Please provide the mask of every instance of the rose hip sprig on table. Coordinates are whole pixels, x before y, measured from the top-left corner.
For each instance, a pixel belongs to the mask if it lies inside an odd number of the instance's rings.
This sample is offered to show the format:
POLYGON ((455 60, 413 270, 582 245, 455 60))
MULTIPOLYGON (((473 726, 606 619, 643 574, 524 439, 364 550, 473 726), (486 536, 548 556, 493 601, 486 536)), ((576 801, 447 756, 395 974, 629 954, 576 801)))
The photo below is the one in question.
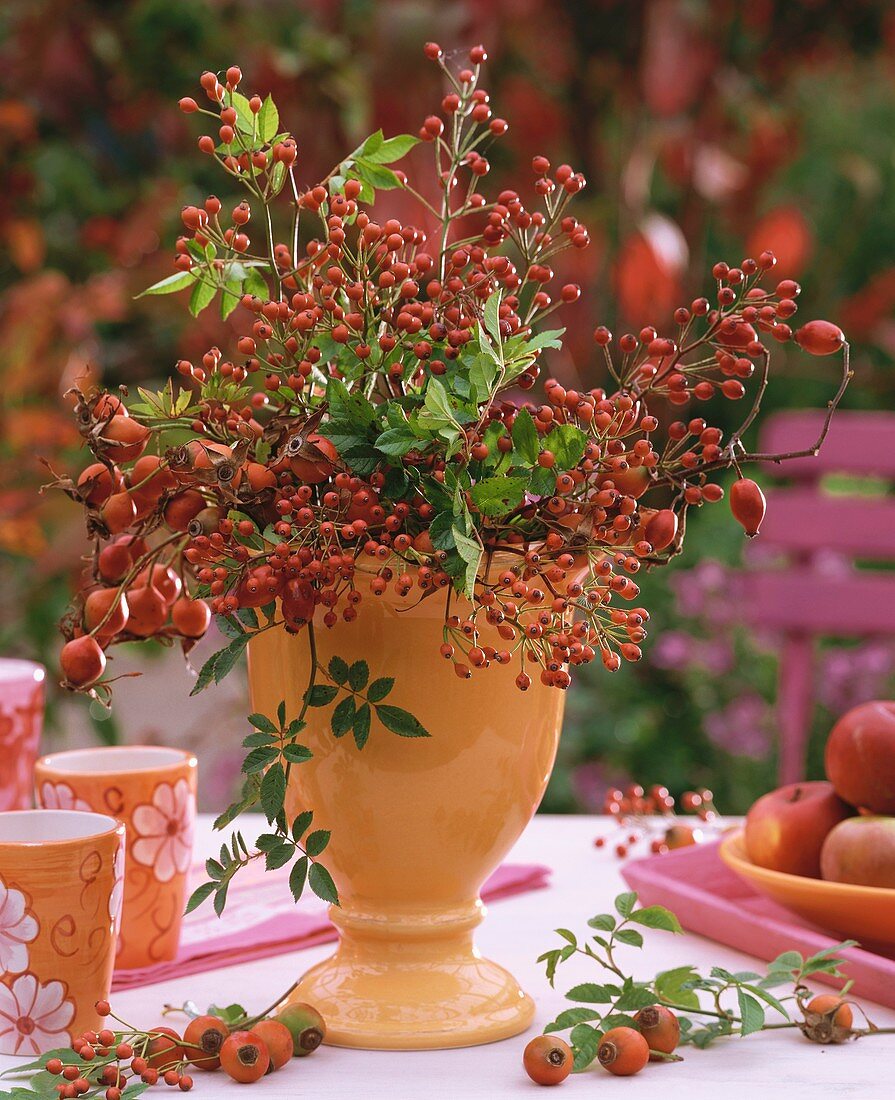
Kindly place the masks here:
MULTIPOLYGON (((94 459, 76 479, 56 482, 84 507, 94 551, 78 602, 65 622, 62 667, 67 686, 107 698, 106 653, 116 643, 152 637, 191 648, 215 615, 231 641, 201 669, 197 690, 227 674, 255 631, 281 626, 307 635, 315 672, 314 626, 357 620, 370 598, 443 601, 442 653, 462 679, 490 666, 510 666, 522 691, 533 681, 566 689, 574 668, 598 658, 609 671, 640 658, 650 614, 638 604, 637 571, 664 564, 682 550, 688 510, 724 497, 711 475, 765 456, 747 453, 741 439, 757 416, 768 379, 771 342, 794 340, 812 355, 847 349, 841 331, 824 320, 791 330, 799 287, 789 279, 770 284, 773 254, 714 267, 715 292, 676 310, 669 326, 614 338, 603 325, 595 329, 598 385, 579 392, 548 380, 541 403, 523 403, 512 393, 537 384, 543 354, 559 346, 563 330, 544 327, 552 312, 580 296, 576 284, 556 285, 555 257, 588 244, 588 232, 568 209, 586 181, 572 168, 536 155, 526 184, 489 196, 487 148, 507 131, 481 81, 485 50, 477 46, 456 67, 430 42, 425 52, 440 68, 447 88, 438 113, 426 115, 418 136, 372 134, 315 185, 302 180, 299 143, 281 125, 273 99, 243 95, 238 67, 200 79, 208 106, 187 97, 180 108, 208 123, 198 144, 241 195, 185 207, 173 274, 146 293, 189 291, 193 314, 216 302, 240 332, 230 353, 212 347, 199 361, 176 364, 181 382, 126 405, 116 395, 73 393, 76 415, 94 459), (699 410, 713 398, 740 400, 753 393, 741 426, 726 439, 699 410), (400 190, 413 218, 376 215, 377 191, 400 190)), ((765 505, 759 486, 741 476, 731 492, 731 509, 749 536, 758 532, 765 505)), ((369 705, 352 730, 361 748, 368 732, 369 705)), ((828 409, 836 407, 849 376, 845 353, 842 382, 828 409)), ((399 733, 420 735, 404 718, 399 733)))
POLYGON ((71 1047, 45 1052, 37 1060, 8 1070, 3 1076, 28 1078, 28 1096, 122 1100, 138 1095, 152 1086, 163 1085, 185 1092, 193 1090, 194 1080, 188 1071, 194 1068, 206 1073, 221 1069, 239 1083, 252 1083, 286 1065, 293 1057, 304 1057, 316 1051, 326 1034, 325 1021, 312 1006, 300 1003, 290 1005, 271 1016, 275 1006, 256 1016, 250 1016, 240 1004, 217 1010, 213 1005, 206 1014, 188 1010, 190 1021, 182 1035, 166 1025, 146 1030, 137 1028, 116 1016, 106 1000, 96 1004, 98 1014, 118 1025, 84 1033, 73 1040, 71 1047))
POLYGON ((786 951, 768 964, 766 973, 732 972, 713 966, 707 976, 687 965, 661 972, 649 980, 636 980, 621 968, 617 955, 622 948, 640 949, 645 941, 640 929, 657 929, 679 934, 683 930, 673 913, 661 906, 638 907, 637 893, 627 892, 615 898, 615 913, 598 915, 588 920, 590 931, 584 939, 567 929, 556 929, 563 944, 539 956, 552 987, 558 967, 577 956, 587 957, 604 971, 599 982, 585 982, 572 987, 565 996, 575 1005, 561 1012, 526 1049, 524 1063, 529 1076, 540 1084, 555 1084, 597 1061, 612 1074, 627 1076, 641 1071, 648 1063, 681 1061, 676 1048, 687 1043, 702 1049, 724 1037, 744 1037, 763 1030, 798 1029, 806 1039, 820 1044, 840 1043, 874 1034, 892 1034, 895 1029, 878 1028, 848 996, 851 983, 845 980, 837 952, 855 944, 848 940, 806 958, 796 951, 786 951), (805 982, 822 975, 827 979, 843 979, 842 989, 835 993, 812 995, 805 982), (864 1015, 865 1027, 854 1027, 853 1006, 864 1015), (569 1030, 569 1044, 554 1035, 569 1030), (767 1009, 775 1011, 777 1019, 767 1022, 767 1009))
POLYGON ((712 792, 705 788, 684 792, 680 801, 680 810, 698 816, 701 825, 695 827, 679 820, 675 799, 664 786, 654 785, 647 791, 638 784, 632 784, 624 791, 614 788, 607 791, 602 811, 613 819, 614 827, 610 833, 600 835, 594 840, 595 847, 600 848, 609 845, 620 860, 626 858, 636 846, 648 842, 651 854, 662 854, 672 849, 689 846, 715 837, 718 833, 717 814, 712 792))

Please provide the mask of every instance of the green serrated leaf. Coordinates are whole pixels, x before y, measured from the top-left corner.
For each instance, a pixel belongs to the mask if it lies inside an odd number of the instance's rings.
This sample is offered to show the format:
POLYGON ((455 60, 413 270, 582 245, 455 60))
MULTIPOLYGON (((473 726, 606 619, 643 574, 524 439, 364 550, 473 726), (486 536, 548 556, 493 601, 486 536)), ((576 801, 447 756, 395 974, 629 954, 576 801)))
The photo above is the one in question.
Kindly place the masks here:
POLYGON ((358 660, 351 665, 349 672, 348 682, 352 690, 359 692, 363 690, 369 679, 369 668, 367 662, 363 660, 358 660))
POLYGON ((530 413, 525 409, 521 409, 515 417, 511 433, 515 453, 514 457, 529 465, 534 465, 537 460, 539 449, 538 433, 530 413))
POLYGON ((257 116, 257 125, 258 135, 262 142, 268 142, 277 135, 279 127, 279 112, 270 94, 268 93, 257 116))
POLYGON ((586 921, 589 927, 604 931, 613 931, 616 925, 616 918, 610 914, 600 914, 586 921))
POLYGON ((208 881, 199 886, 191 895, 188 901, 184 912, 188 914, 192 912, 208 898, 215 890, 217 886, 216 882, 212 881, 208 881))
POLYGON ((312 863, 309 874, 309 883, 314 893, 323 900, 335 905, 339 905, 338 891, 330 874, 324 866, 318 863, 312 863))
POLYGON ((616 897, 614 903, 616 910, 622 917, 626 918, 630 917, 637 901, 637 894, 634 892, 625 892, 616 897))
POLYGON ((644 942, 642 934, 634 929, 626 929, 622 928, 615 932, 614 937, 616 941, 629 946, 642 947, 644 942))
POLYGON ((574 1052, 573 1070, 579 1072, 591 1065, 596 1057, 600 1041, 603 1033, 585 1023, 579 1023, 571 1030, 570 1037, 574 1052))
POLYGON ((306 746, 292 743, 285 746, 283 750, 283 757, 291 764, 301 764, 313 758, 313 752, 306 746))
POLYGON ((278 732, 277 726, 267 717, 259 713, 253 713, 248 715, 247 721, 258 730, 264 733, 272 735, 276 735, 278 732))
POLYGON ((305 700, 309 706, 316 707, 321 707, 330 704, 335 698, 338 691, 337 687, 330 685, 315 685, 305 693, 305 700))
POLYGON ((432 736, 414 716, 404 709, 387 704, 379 704, 374 707, 377 718, 388 730, 400 736, 409 738, 426 737, 432 736))
POLYGON ((286 783, 285 772, 281 764, 273 763, 265 774, 261 784, 260 795, 261 807, 270 823, 283 810, 286 792, 286 783))
POLYGON ((336 683, 340 685, 347 681, 349 673, 349 667, 348 663, 338 656, 333 656, 330 661, 328 667, 329 674, 336 683))
POLYGON ((291 831, 293 839, 299 841, 309 827, 313 820, 313 811, 302 811, 302 812, 296 816, 292 823, 291 831))
POLYGON ((291 843, 282 842, 267 852, 265 860, 266 868, 269 871, 278 869, 283 866, 291 860, 295 854, 295 848, 291 843))
POLYGON ((338 738, 347 734, 354 724, 356 712, 356 704, 353 696, 347 696, 335 706, 331 719, 331 729, 334 736, 338 738))
MULTIPOLYGON (((415 145, 419 144, 419 139, 409 134, 401 134, 388 139, 382 140, 374 147, 368 150, 364 148, 361 153, 365 160, 378 164, 390 164, 402 159, 415 145)), ((379 134, 381 139, 381 130, 379 134)))
POLYGON ((308 856, 315 857, 324 851, 329 842, 331 835, 330 831, 321 829, 310 833, 304 843, 308 856))
POLYGON ((392 691, 395 681, 393 677, 382 677, 373 681, 370 685, 366 693, 367 698, 370 702, 375 703, 379 702, 387 696, 392 691))
POLYGON ((566 999, 588 1003, 610 1003, 612 998, 605 986, 595 983, 584 983, 572 987, 566 994, 566 999))
POLYGON ((309 864, 309 860, 307 856, 302 856, 295 862, 290 873, 289 880, 289 886, 295 901, 298 901, 302 896, 307 879, 309 864))
POLYGON ((473 502, 482 514, 490 516, 504 515, 519 505, 525 496, 526 479, 516 477, 493 477, 481 480, 474 485, 470 494, 473 502))
POLYGON ((195 318, 212 302, 218 291, 218 287, 205 279, 199 279, 195 284, 189 303, 189 311, 195 318))
POLYGON ((139 298, 151 295, 162 295, 174 293, 191 286, 196 282, 196 276, 190 272, 177 272, 148 287, 135 297, 139 298))
POLYGON ((587 436, 582 430, 571 424, 561 424, 555 426, 548 434, 543 442, 543 448, 552 452, 556 460, 556 469, 569 470, 577 466, 582 459, 587 441, 587 436))
POLYGON ((739 986, 737 993, 739 1009, 741 1020, 741 1035, 746 1036, 762 1029, 765 1022, 765 1013, 761 1003, 739 986))
POLYGON ((248 775, 262 771, 279 757, 279 750, 276 748, 262 746, 251 750, 244 759, 242 767, 243 772, 248 775))
POLYGON ((353 725, 353 734, 356 746, 358 750, 363 749, 369 737, 371 725, 371 710, 369 704, 365 702, 357 711, 353 725))
POLYGON ((501 338, 499 318, 499 311, 501 299, 500 291, 498 290, 491 294, 486 303, 484 309, 484 327, 498 346, 501 344, 501 338))
POLYGON ((630 920, 649 928, 665 930, 679 935, 683 930, 676 916, 668 909, 659 905, 655 905, 632 911, 629 916, 630 920))
POLYGON ((601 1019, 601 1011, 580 1007, 576 1007, 560 1012, 555 1019, 543 1029, 543 1034, 550 1034, 570 1028, 580 1023, 601 1019))

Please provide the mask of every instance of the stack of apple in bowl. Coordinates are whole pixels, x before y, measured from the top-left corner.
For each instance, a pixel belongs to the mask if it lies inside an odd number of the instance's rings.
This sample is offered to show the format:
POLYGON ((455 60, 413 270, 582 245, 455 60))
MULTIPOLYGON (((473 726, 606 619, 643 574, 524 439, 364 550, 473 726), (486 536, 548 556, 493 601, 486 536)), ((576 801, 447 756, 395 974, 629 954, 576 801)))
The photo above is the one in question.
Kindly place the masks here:
POLYGON ((851 710, 835 725, 827 741, 824 760, 827 780, 790 784, 761 797, 748 812, 744 830, 728 837, 721 846, 721 856, 736 873, 774 900, 829 931, 889 950, 895 943, 895 702, 870 702, 851 710))

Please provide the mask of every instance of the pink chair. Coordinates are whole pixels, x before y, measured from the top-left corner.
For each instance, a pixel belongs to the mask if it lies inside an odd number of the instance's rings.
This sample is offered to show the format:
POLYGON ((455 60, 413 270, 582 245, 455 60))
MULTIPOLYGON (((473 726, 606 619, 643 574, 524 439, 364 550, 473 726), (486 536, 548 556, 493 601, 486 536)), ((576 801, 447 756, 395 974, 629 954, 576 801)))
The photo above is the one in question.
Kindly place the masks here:
MULTIPOLYGON (((779 777, 781 784, 802 779, 813 706, 813 668, 815 639, 824 636, 852 638, 895 634, 895 574, 871 566, 895 562, 895 496, 890 495, 895 481, 895 413, 839 411, 818 457, 791 460, 782 467, 768 466, 790 480, 789 485, 766 491, 768 511, 750 557, 764 556, 770 548, 784 557, 779 566, 763 563, 741 575, 744 616, 750 624, 782 635, 777 710, 780 735, 779 777), (885 491, 867 496, 830 493, 823 480, 832 474, 879 478, 888 483, 885 491), (864 567, 833 572, 820 568, 830 551, 864 567)), ((817 438, 823 417, 819 411, 781 412, 768 418, 761 439, 761 453, 778 453, 806 448, 817 438)))

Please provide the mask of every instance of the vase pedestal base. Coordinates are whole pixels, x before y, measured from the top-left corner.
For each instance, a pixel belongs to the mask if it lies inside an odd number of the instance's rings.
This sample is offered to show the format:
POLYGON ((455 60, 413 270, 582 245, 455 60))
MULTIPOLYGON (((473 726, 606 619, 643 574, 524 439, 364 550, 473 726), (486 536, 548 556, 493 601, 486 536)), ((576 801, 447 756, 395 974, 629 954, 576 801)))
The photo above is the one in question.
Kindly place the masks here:
POLYGON ((528 1028, 534 1018, 534 1003, 509 972, 497 964, 480 956, 473 944, 472 929, 482 918, 481 902, 462 911, 434 913, 427 917, 371 919, 332 909, 331 916, 340 931, 340 944, 334 955, 308 970, 288 999, 313 1005, 326 1020, 326 1044, 350 1048, 403 1050, 434 1049, 479 1045, 515 1036, 528 1028))

